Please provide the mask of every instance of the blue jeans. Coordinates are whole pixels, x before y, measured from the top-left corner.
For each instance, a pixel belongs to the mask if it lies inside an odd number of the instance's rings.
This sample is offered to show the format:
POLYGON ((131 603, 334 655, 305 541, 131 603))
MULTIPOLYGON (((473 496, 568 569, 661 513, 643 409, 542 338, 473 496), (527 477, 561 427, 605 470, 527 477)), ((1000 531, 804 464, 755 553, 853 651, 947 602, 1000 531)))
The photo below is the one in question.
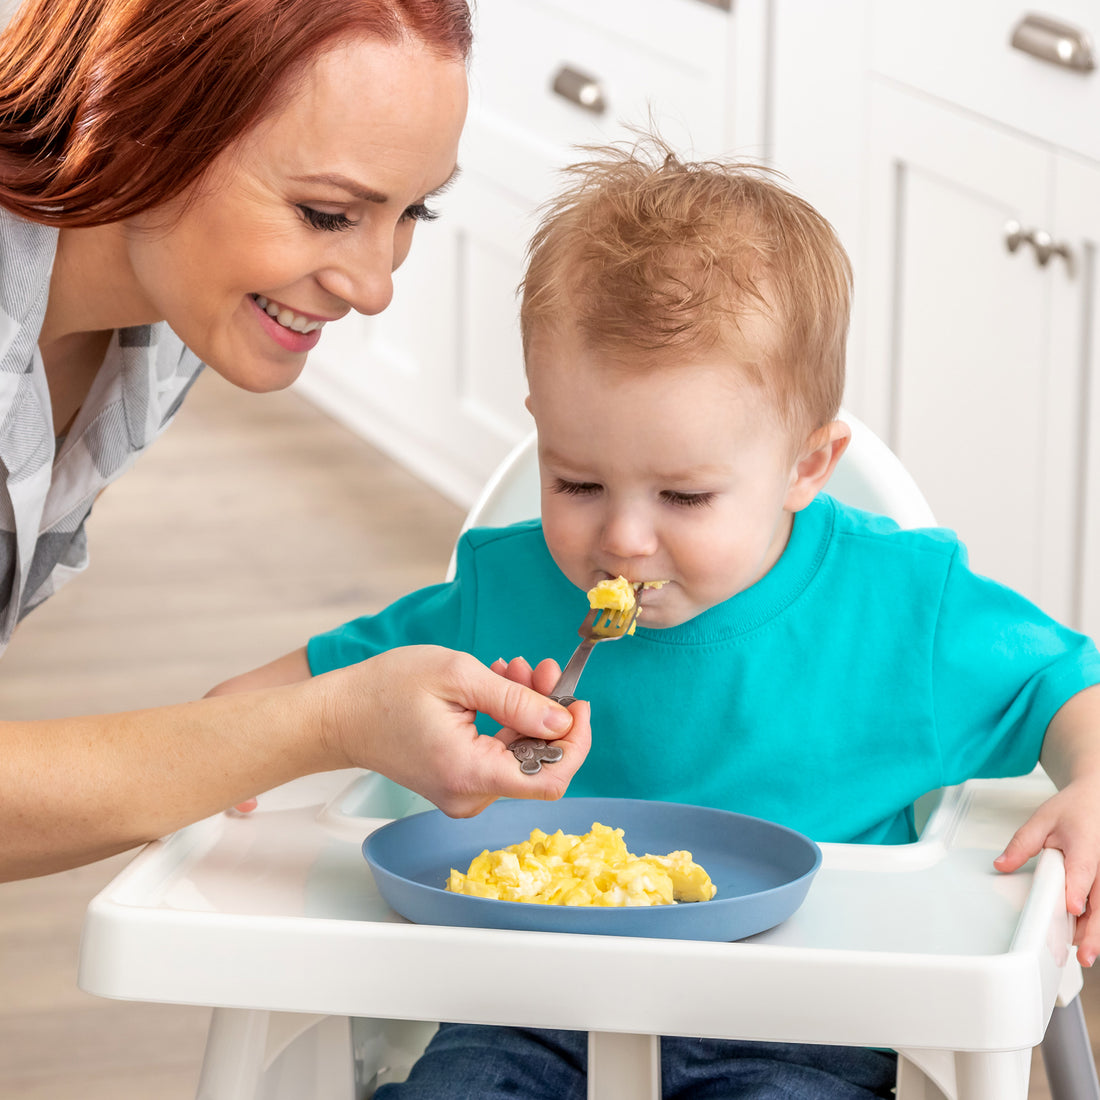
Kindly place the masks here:
MULTIPOLYGON (((668 1100, 868 1100, 890 1096, 896 1075, 895 1055, 861 1048, 703 1039, 661 1037, 662 1097, 668 1100)), ((387 1084, 376 1091, 376 1100, 494 1100, 505 1097, 521 1097, 525 1100, 586 1100, 587 1032, 509 1028, 464 1024, 443 1024, 403 1084, 387 1084)))

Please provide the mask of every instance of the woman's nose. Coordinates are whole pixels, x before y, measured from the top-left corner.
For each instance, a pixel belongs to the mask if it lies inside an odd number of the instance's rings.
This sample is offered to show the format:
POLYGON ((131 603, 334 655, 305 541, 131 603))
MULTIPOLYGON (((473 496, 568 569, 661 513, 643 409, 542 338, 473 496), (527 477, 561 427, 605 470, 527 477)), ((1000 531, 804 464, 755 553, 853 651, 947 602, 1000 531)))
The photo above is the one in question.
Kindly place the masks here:
POLYGON ((318 280, 326 291, 344 301, 360 314, 371 316, 381 313, 389 305, 393 295, 392 271, 396 268, 394 241, 372 237, 361 242, 359 247, 341 256, 338 262, 333 263, 318 274, 318 280))

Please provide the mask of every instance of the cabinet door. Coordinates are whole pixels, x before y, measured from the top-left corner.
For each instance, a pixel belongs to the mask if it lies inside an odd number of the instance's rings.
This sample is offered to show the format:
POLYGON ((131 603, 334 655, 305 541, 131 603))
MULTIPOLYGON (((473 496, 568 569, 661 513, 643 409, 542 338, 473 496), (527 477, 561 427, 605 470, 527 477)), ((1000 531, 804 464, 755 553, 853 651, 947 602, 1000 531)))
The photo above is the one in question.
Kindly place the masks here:
POLYGON ((1074 275, 1072 292, 1056 298, 1051 335, 1059 356, 1074 365, 1077 381, 1075 397, 1067 416, 1077 427, 1065 442, 1075 457, 1077 476, 1066 483, 1064 492, 1071 500, 1073 518, 1080 536, 1072 574, 1073 595, 1080 607, 1079 628, 1100 639, 1100 377, 1097 372, 1100 356, 1100 272, 1097 259, 1100 252, 1100 167, 1062 154, 1055 159, 1054 181, 1056 209, 1051 231, 1056 242, 1069 248, 1074 275))
POLYGON ((1026 228, 1051 225, 1053 156, 1047 147, 880 81, 872 86, 867 280, 855 292, 863 297, 867 336, 864 392, 858 406, 887 439, 920 484, 941 524, 956 529, 968 544, 974 569, 1020 590, 1059 618, 1073 619, 1074 520, 1071 493, 1077 425, 1067 412, 1079 397, 1078 363, 1073 353, 1052 343, 1050 329, 1056 300, 1066 296, 1071 277, 1061 261, 1040 266, 1030 245, 1006 249, 1006 225, 1015 220, 1026 228))

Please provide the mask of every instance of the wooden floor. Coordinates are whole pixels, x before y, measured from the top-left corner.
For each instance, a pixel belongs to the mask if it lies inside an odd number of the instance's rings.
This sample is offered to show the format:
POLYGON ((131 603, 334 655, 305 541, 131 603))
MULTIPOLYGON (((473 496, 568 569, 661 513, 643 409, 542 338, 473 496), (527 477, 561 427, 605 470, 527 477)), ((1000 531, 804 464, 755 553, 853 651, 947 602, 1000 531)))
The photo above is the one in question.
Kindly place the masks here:
MULTIPOLYGON (((403 592, 441 578, 462 512, 292 394, 246 395, 208 374, 202 378, 174 426, 130 474, 103 496, 91 521, 92 569, 25 621, 0 670, 0 716, 29 717, 114 710, 196 697, 221 679, 299 646, 313 632, 384 604, 403 592)), ((209 1013, 201 1008, 110 1003, 81 993, 74 984, 81 917, 88 899, 127 862, 124 855, 88 868, 0 887, 0 1100, 190 1100, 194 1093, 209 1013)), ((1093 1035, 1100 1038, 1100 975, 1087 981, 1085 998, 1093 1035)), ((1031 1093, 1033 1100, 1050 1096, 1037 1058, 1031 1093)))

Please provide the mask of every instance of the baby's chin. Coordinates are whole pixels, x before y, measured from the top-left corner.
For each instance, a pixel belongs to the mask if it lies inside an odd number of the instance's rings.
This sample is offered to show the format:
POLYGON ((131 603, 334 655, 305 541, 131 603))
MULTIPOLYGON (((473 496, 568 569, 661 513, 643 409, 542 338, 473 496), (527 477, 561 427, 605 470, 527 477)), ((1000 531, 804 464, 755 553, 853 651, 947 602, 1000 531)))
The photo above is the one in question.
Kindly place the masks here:
POLYGON ((695 613, 677 613, 669 609, 647 609, 644 605, 637 619, 637 626, 648 629, 665 629, 682 625, 695 617, 695 613))
POLYGON ((694 617, 698 612, 693 608, 684 608, 680 601, 666 597, 659 599, 647 599, 644 593, 641 602, 641 608, 637 621, 638 626, 650 629, 664 629, 681 625, 694 617))

